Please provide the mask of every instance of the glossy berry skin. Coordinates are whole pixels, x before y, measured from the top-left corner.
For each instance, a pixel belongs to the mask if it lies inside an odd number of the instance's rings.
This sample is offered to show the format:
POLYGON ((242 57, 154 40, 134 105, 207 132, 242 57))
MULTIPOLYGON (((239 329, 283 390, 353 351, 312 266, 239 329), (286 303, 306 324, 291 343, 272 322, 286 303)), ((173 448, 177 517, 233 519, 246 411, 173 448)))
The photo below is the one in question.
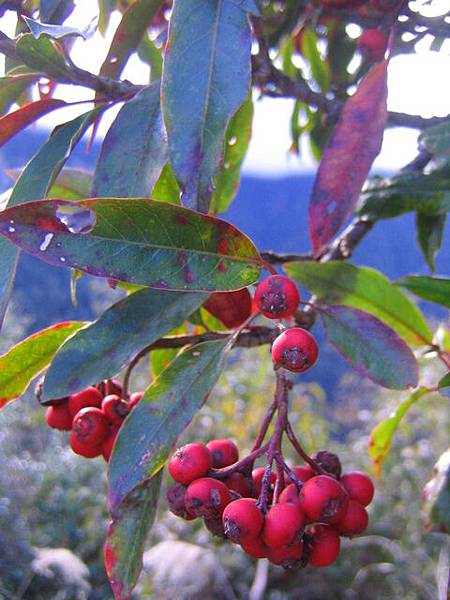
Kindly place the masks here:
POLYGON ((229 503, 226 507, 223 513, 222 519, 225 533, 227 537, 236 543, 246 542, 259 536, 264 524, 264 518, 261 512, 258 508, 255 499, 249 498, 242 498, 229 503))
POLYGON ((352 471, 344 474, 341 478, 340 482, 348 492, 350 499, 355 500, 363 506, 369 505, 373 498, 374 494, 374 486, 369 476, 362 472, 358 471, 352 471))
POLYGON ((84 444, 91 445, 98 445, 100 446, 107 437, 110 431, 110 424, 107 418, 99 408, 93 407, 87 407, 80 410, 75 416, 72 423, 72 431, 77 438, 84 444))
POLYGON ((242 541, 240 545, 246 554, 256 559, 266 558, 269 550, 260 536, 246 541, 242 541))
POLYGON ((383 60, 387 45, 388 39, 386 33, 379 29, 368 29, 363 32, 359 38, 357 44, 358 49, 365 57, 370 62, 378 62, 383 60))
POLYGON ((211 453, 205 445, 198 443, 191 443, 179 448, 172 457, 168 464, 168 470, 173 479, 179 483, 187 485, 193 481, 204 476, 210 469, 212 465, 211 453))
POLYGON ((216 440, 212 440, 205 445, 207 447, 211 454, 213 468, 220 468, 225 467, 237 462, 239 456, 239 452, 235 443, 228 439, 218 439, 216 440))
POLYGON ((254 299, 257 309, 265 316, 270 319, 289 318, 294 314, 298 307, 300 300, 299 292, 295 283, 288 277, 281 275, 271 275, 260 282, 256 290, 254 299))
POLYGON ((174 484, 167 489, 166 495, 167 499, 168 507, 171 512, 177 516, 189 521, 196 518, 188 513, 185 505, 186 487, 180 484, 174 484))
POLYGON ((129 409, 132 410, 140 401, 144 395, 144 392, 136 392, 132 394, 131 394, 128 405, 129 405, 129 409))
POLYGON ((46 409, 45 418, 46 421, 49 426, 55 429, 66 431, 70 431, 72 427, 72 417, 70 413, 66 402, 63 404, 50 406, 46 409))
POLYGON ((354 500, 349 500, 347 510, 343 518, 339 522, 336 527, 340 535, 347 537, 353 537, 362 533, 368 527, 368 515, 365 509, 361 504, 354 500))
MULTIPOLYGON (((261 492, 262 482, 265 470, 265 467, 258 467, 252 470, 252 477, 255 489, 258 496, 261 492)), ((273 487, 277 479, 276 473, 272 471, 270 475, 270 487, 273 487)))
POLYGON ((70 447, 75 453, 86 458, 94 458, 102 454, 102 449, 101 445, 91 444, 87 444, 82 441, 77 435, 74 431, 71 431, 69 438, 70 447))
POLYGON ((325 567, 333 563, 338 557, 340 549, 340 539, 336 530, 326 525, 317 525, 308 532, 311 534, 310 550, 308 564, 314 567, 325 567))
POLYGON ((104 397, 103 401, 101 406, 102 410, 110 422, 115 425, 120 426, 130 411, 128 403, 122 400, 119 396, 115 394, 111 394, 104 397))
POLYGON ((289 546, 300 542, 304 527, 305 522, 305 518, 298 506, 290 503, 280 503, 272 506, 265 516, 263 536, 264 541, 269 548, 278 548, 284 546, 289 546))
POLYGON ((102 450, 102 454, 106 462, 109 462, 113 447, 119 431, 119 427, 115 425, 110 431, 108 435, 101 445, 102 450))
POLYGON ((279 503, 282 504, 286 503, 295 505, 298 509, 300 507, 299 494, 297 487, 293 482, 284 488, 280 495, 279 499, 279 503))
POLYGON ((234 491, 242 497, 251 497, 251 492, 250 485, 248 480, 242 473, 236 472, 227 478, 222 480, 229 490, 234 491))
POLYGON ((95 407, 100 408, 102 403, 103 398, 99 390, 95 387, 91 386, 69 397, 68 406, 69 406, 69 410, 73 418, 82 408, 89 407, 95 407))
POLYGON ((267 552, 267 557, 273 564, 281 566, 287 569, 295 568, 300 565, 303 553, 303 543, 299 542, 290 546, 275 548, 269 548, 267 552))
POLYGON ((210 519, 216 518, 221 516, 226 506, 230 503, 231 499, 230 491, 222 482, 214 479, 205 477, 197 479, 190 484, 187 489, 185 499, 186 508, 189 514, 198 517, 204 517, 210 519))
POLYGON ((318 356, 318 346, 313 336, 307 330, 296 327, 284 330, 274 341, 272 347, 272 359, 275 365, 297 373, 304 372, 310 369, 316 361, 318 356))
MULTIPOLYGON (((310 479, 310 478, 314 476, 314 472, 310 465, 306 464, 306 465, 292 467, 292 470, 297 478, 298 481, 303 483, 310 479)), ((286 486, 293 482, 287 473, 285 476, 286 486)))
POLYGON ((346 491, 342 485, 332 477, 324 475, 320 475, 312 478, 307 481, 302 488, 299 495, 300 507, 305 514, 309 522, 318 522, 331 524, 338 523, 343 517, 347 509, 349 497, 346 491))

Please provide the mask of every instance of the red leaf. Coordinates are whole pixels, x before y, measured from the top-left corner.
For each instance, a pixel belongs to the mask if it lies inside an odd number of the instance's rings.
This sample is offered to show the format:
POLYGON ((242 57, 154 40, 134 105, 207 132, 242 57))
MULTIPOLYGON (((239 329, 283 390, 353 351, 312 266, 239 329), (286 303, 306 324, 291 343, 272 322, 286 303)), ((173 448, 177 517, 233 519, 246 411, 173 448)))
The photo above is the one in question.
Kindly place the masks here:
POLYGON ((210 297, 204 304, 205 309, 212 315, 221 321, 224 325, 230 329, 238 327, 251 315, 252 309, 252 299, 247 287, 240 290, 231 292, 221 292, 213 293, 210 297))
POLYGON ((347 101, 330 141, 323 155, 315 181, 309 207, 309 227, 314 253, 316 257, 331 240, 351 214, 373 162, 380 150, 387 117, 387 69, 388 61, 384 60, 373 68, 361 83, 353 96, 347 101))
POLYGON ((0 147, 20 131, 42 116, 56 109, 68 105, 62 100, 50 98, 46 98, 38 101, 27 104, 15 111, 7 114, 0 118, 0 147))

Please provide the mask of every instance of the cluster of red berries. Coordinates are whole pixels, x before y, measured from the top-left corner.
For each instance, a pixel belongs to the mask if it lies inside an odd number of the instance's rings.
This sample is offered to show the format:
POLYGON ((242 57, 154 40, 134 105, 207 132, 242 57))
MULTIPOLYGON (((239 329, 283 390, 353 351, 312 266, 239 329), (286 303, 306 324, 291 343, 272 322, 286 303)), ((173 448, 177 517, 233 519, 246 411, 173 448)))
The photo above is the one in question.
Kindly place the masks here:
POLYGON ((108 462, 119 430, 126 417, 143 396, 142 391, 131 394, 127 400, 122 399, 122 386, 120 382, 107 380, 95 387, 91 386, 67 398, 55 401, 46 410, 45 417, 47 424, 51 427, 59 430, 70 431, 69 441, 71 448, 75 453, 87 458, 94 458, 101 455, 108 462))
MULTIPOLYGON (((305 329, 298 327, 294 327, 285 330, 274 340, 272 347, 272 359, 275 365, 296 373, 305 372, 313 366, 318 356, 318 346, 313 336, 305 329)), ((300 302, 300 294, 294 281, 288 277, 281 275, 270 275, 258 284, 254 299, 255 304, 260 313, 271 319, 289 318, 295 314, 300 302)))
POLYGON ((274 503, 274 490, 277 485, 277 475, 260 466, 250 473, 244 468, 233 470, 232 466, 238 461, 238 449, 231 440, 211 440, 208 444, 192 443, 177 450, 168 463, 169 472, 177 483, 167 490, 168 505, 171 512, 187 520, 202 517, 207 528, 215 535, 239 544, 248 555, 254 558, 267 558, 274 564, 289 568, 296 568, 305 566, 326 567, 337 559, 340 549, 340 536, 351 537, 361 534, 368 526, 368 516, 365 507, 371 502, 374 492, 372 481, 365 473, 354 471, 342 475, 338 456, 326 451, 317 453, 313 458, 314 464, 329 474, 317 474, 309 464, 294 467, 284 476, 278 501, 274 503), (270 473, 268 493, 263 501, 263 477, 270 473))

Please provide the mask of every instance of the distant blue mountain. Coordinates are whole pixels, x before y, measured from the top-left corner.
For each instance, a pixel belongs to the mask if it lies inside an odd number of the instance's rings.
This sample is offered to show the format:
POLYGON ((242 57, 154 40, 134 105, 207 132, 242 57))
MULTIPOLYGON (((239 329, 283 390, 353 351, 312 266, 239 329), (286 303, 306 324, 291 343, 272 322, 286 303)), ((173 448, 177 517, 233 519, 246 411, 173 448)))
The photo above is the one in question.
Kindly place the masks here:
MULTIPOLYGON (((302 253, 310 249, 307 221, 307 205, 313 182, 312 174, 278 179, 269 179, 244 176, 237 197, 224 217, 252 238, 261 251, 271 250, 302 253)), ((53 267, 24 254, 21 259, 15 285, 14 296, 19 310, 30 317, 29 333, 61 320, 72 319, 92 319, 96 316, 95 300, 87 278, 82 278, 78 290, 78 308, 72 307, 69 297, 69 273, 67 269, 53 267)), ((415 239, 414 215, 405 216, 377 224, 355 251, 352 262, 369 266, 380 270, 392 279, 414 272, 426 272, 427 268, 415 239)), ((0 190, 6 189, 11 182, 2 172, 8 168, 18 168, 26 163, 48 136, 42 131, 30 129, 17 136, 0 151, 0 190)), ((345 367, 343 360, 325 344, 321 359, 311 375, 307 374, 305 379, 318 380, 330 391, 345 367)), ((92 170, 99 150, 97 143, 88 155, 85 142, 78 147, 67 164, 92 170)), ((450 277, 450 227, 447 227, 444 247, 437 259, 437 272, 450 277)), ((429 304, 422 304, 428 314, 438 318, 444 318, 445 312, 429 304)))

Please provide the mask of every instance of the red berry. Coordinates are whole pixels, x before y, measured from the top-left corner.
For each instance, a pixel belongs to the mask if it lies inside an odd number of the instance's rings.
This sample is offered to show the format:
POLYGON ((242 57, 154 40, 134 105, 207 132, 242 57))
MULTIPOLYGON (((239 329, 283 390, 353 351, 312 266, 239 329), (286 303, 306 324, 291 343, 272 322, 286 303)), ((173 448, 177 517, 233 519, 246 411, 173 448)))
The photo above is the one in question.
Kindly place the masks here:
POLYGON ((374 494, 374 486, 369 476, 362 472, 358 471, 352 471, 344 474, 340 480, 340 482, 348 492, 350 499, 355 500, 364 506, 369 505, 373 498, 374 494))
POLYGON ((235 472, 230 476, 225 479, 223 479, 223 483, 232 491, 236 492, 242 497, 250 497, 251 493, 250 484, 247 478, 241 473, 235 472))
MULTIPOLYGON (((257 467, 252 472, 252 477, 255 489, 258 496, 261 493, 262 481, 265 471, 265 467, 257 467)), ((277 479, 276 473, 272 471, 270 475, 270 487, 273 491, 273 487, 277 479)))
POLYGON ((204 518, 204 523, 206 527, 213 535, 222 539, 227 539, 224 529, 222 519, 221 517, 216 517, 212 518, 204 518))
POLYGON ((49 406, 46 410, 45 417, 47 424, 51 427, 59 430, 70 431, 72 427, 72 417, 69 411, 67 403, 62 404, 49 406))
POLYGON ((241 498, 230 503, 226 507, 223 513, 222 519, 225 533, 229 539, 236 543, 244 542, 257 537, 260 533, 262 529, 264 521, 264 517, 258 508, 255 499, 249 498, 241 498))
POLYGON ((189 521, 196 518, 188 513, 185 505, 186 487, 180 484, 174 484, 167 489, 166 498, 167 496, 168 507, 171 512, 177 516, 189 521))
POLYGON ((186 510, 192 515, 197 517, 216 518, 222 515, 225 507, 231 500, 230 490, 220 481, 210 478, 199 478, 192 482, 187 489, 185 499, 186 510))
POLYGON ((128 403, 122 400, 119 396, 115 394, 111 394, 104 397, 101 407, 103 412, 111 423, 120 426, 123 422, 126 416, 129 414, 130 410, 128 403))
POLYGON ((270 275, 258 284, 255 294, 255 304, 259 311, 265 316, 271 319, 287 318, 292 316, 297 309, 300 301, 300 297, 298 289, 294 281, 288 277, 281 275, 270 275))
POLYGON ((326 475, 319 475, 308 480, 303 486, 299 495, 300 506, 310 522, 323 522, 331 524, 339 522, 344 515, 348 504, 348 494, 338 481, 331 477, 326 475))
POLYGON ((69 442, 72 450, 77 454, 87 458, 94 458, 102 454, 102 449, 101 445, 91 444, 84 443, 77 435, 74 431, 71 431, 69 438, 69 442))
POLYGON ((388 38, 385 32, 379 29, 368 29, 362 33, 358 40, 357 45, 359 50, 366 58, 370 62, 378 62, 383 60, 387 45, 388 38))
POLYGON ((343 518, 339 522, 336 527, 340 535, 347 537, 353 537, 362 533, 368 527, 368 515, 365 509, 361 504, 354 500, 349 500, 347 510, 343 518))
POLYGON ((87 407, 80 410, 75 416, 72 423, 72 431, 74 434, 83 444, 100 446, 107 437, 110 431, 110 424, 107 418, 99 408, 93 407, 87 407))
POLYGON ((134 392, 136 393, 131 394, 129 401, 129 407, 131 411, 140 401, 144 395, 144 392, 134 392))
POLYGON ((313 366, 317 359, 318 353, 318 349, 317 344, 313 336, 306 330, 301 328, 295 327, 283 331, 274 341, 272 347, 272 358, 275 365, 285 368, 293 372, 304 372, 313 366))
POLYGON ((294 505, 298 507, 300 506, 299 496, 299 492, 296 485, 293 483, 288 485, 287 485, 281 493, 279 499, 279 503, 282 504, 286 503, 294 505))
MULTIPOLYGON (((292 470, 299 481, 303 483, 309 479, 314 476, 314 472, 311 466, 307 464, 302 466, 296 466, 292 467, 292 470)), ((285 476, 286 486, 293 482, 287 473, 285 476)))
POLYGON ((102 395, 98 389, 92 386, 91 386, 69 397, 68 404, 70 412, 73 418, 82 408, 89 407, 95 407, 100 408, 102 403, 103 398, 102 395))
POLYGON ((210 452, 206 446, 200 443, 191 443, 179 448, 172 457, 168 464, 168 470, 173 479, 179 483, 186 485, 199 478, 204 476, 210 469, 212 465, 212 461, 210 452))
POLYGON ((299 543, 301 540, 305 522, 305 516, 296 505, 288 503, 280 503, 272 506, 265 516, 265 521, 263 534, 263 538, 266 544, 270 548, 278 548, 282 546, 288 546, 299 543))
POLYGON ((225 467, 237 462, 239 456, 239 452, 235 443, 228 439, 219 439, 215 440, 212 440, 205 445, 210 451, 212 459, 212 468, 220 468, 225 467))
POLYGON ((269 548, 267 552, 267 557, 273 564, 281 566, 287 569, 296 568, 294 567, 300 566, 303 553, 303 543, 299 542, 290 546, 275 548, 269 548))
POLYGON ((246 541, 244 541, 240 544, 242 548, 247 554, 253 558, 257 559, 266 558, 269 550, 260 536, 246 541))
POLYGON ((309 559, 309 564, 314 567, 324 567, 329 565, 337 559, 340 549, 340 539, 338 534, 335 529, 326 525, 317 525, 309 531, 311 535, 309 559))
POLYGON ((115 441, 119 431, 119 427, 113 427, 108 435, 102 444, 102 453, 105 460, 109 462, 115 441))

